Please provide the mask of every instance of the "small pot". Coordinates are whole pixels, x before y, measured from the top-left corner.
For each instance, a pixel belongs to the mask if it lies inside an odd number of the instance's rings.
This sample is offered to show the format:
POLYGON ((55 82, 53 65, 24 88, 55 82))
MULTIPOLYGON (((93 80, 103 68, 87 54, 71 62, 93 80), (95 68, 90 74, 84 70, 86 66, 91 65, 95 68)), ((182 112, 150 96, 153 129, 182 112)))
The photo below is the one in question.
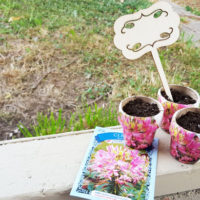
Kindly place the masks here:
POLYGON ((169 127, 174 113, 178 110, 183 109, 181 108, 195 107, 199 108, 200 98, 198 92, 194 90, 191 88, 178 85, 172 84, 168 86, 172 89, 176 90, 180 92, 185 92, 183 93, 193 98, 196 102, 197 103, 191 104, 180 104, 169 101, 164 97, 163 97, 161 93, 164 89, 162 88, 161 87, 158 91, 158 99, 159 101, 162 105, 164 109, 164 114, 163 119, 161 125, 161 126, 165 131, 169 133, 169 127))
POLYGON ((189 111, 194 112, 200 113, 200 109, 198 108, 184 108, 184 109, 177 111, 174 115, 169 129, 171 137, 170 152, 173 157, 179 161, 186 164, 192 164, 196 162, 200 159, 200 134, 187 130, 182 127, 177 123, 177 119, 184 115, 189 111))
POLYGON ((158 129, 162 119, 164 110, 162 106, 158 101, 154 99, 149 97, 139 96, 133 96, 127 98, 120 102, 119 109, 119 114, 118 119, 121 125, 122 125, 124 138, 127 146, 137 149, 143 149, 147 148, 152 145, 152 144, 156 130, 158 129), (139 98, 145 101, 145 102, 157 104, 158 107, 160 111, 159 113, 153 116, 145 117, 141 117, 133 116, 129 115, 123 111, 123 107, 130 101, 132 101, 136 99, 137 98, 139 98))

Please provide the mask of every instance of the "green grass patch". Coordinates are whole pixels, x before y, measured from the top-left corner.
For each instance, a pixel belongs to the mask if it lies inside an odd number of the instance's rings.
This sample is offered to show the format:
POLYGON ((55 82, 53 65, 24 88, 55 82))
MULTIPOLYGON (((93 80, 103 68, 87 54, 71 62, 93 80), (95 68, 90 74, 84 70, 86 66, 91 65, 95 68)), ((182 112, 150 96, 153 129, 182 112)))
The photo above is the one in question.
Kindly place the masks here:
POLYGON ((23 34, 28 28, 32 28, 38 26, 43 26, 49 29, 56 29, 63 26, 73 26, 75 29, 75 31, 85 31, 86 26, 92 26, 93 32, 100 33, 106 27, 113 26, 113 22, 120 16, 125 14, 132 13, 142 8, 148 7, 151 4, 146 0, 126 0, 123 4, 118 0, 54 0, 48 0, 50 1, 42 0, 2 0, 0 5, 0 9, 2 13, 3 17, 1 17, 1 32, 6 33, 19 33, 23 34))
POLYGON ((105 127, 118 125, 117 112, 117 110, 112 106, 111 105, 105 108, 101 107, 99 107, 95 104, 94 106, 89 106, 80 112, 76 112, 72 114, 67 124, 64 116, 62 116, 62 111, 60 108, 57 119, 56 117, 55 117, 53 112, 51 112, 49 118, 48 116, 43 114, 44 113, 38 113, 37 120, 36 124, 32 125, 29 127, 24 126, 22 123, 19 123, 18 126, 19 129, 24 136, 24 137, 28 137, 41 136, 48 135, 65 132, 68 131, 77 131, 87 129, 92 129, 96 127, 97 126, 105 127))
POLYGON ((31 137, 36 136, 49 135, 53 134, 60 133, 64 132, 66 123, 66 121, 64 118, 63 120, 62 111, 60 108, 59 113, 57 119, 55 117, 53 112, 51 112, 49 117, 48 117, 42 113, 38 113, 37 118, 37 123, 36 125, 32 125, 30 126, 32 127, 28 128, 21 123, 18 124, 18 127, 21 132, 24 136, 25 137, 31 137))

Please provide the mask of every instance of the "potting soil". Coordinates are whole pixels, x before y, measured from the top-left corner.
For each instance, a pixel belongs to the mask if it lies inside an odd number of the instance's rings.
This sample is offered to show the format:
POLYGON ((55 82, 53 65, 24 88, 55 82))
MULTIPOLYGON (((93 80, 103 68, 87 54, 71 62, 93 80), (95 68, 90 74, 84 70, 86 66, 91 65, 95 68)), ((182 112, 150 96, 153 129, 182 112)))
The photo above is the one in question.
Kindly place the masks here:
POLYGON ((190 112, 188 112, 184 115, 183 115, 179 118, 177 119, 177 123, 182 127, 185 129, 187 129, 187 130, 195 132, 200 133, 200 113, 197 113, 189 111, 190 112))
MULTIPOLYGON (((197 102, 193 99, 193 98, 188 95, 185 94, 173 89, 170 89, 172 96, 174 101, 173 102, 180 104, 187 104, 185 105, 189 104, 193 104, 197 102)), ((163 97, 169 101, 171 101, 167 95, 166 95, 165 91, 162 91, 161 93, 163 97)))
POLYGON ((152 104, 144 101, 145 100, 140 99, 136 99, 132 101, 130 101, 123 107, 123 111, 129 115, 133 116, 144 117, 153 116, 159 113, 159 109, 157 105, 157 104, 152 103, 154 104, 152 104))

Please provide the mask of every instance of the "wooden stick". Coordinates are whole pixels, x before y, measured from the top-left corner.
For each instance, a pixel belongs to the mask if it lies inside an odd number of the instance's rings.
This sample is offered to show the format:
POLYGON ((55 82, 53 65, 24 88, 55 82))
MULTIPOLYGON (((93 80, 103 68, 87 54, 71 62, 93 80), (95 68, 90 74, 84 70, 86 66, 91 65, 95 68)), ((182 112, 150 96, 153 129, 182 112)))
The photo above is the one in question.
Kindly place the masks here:
POLYGON ((171 92, 169 88, 169 86, 164 72, 160 59, 158 52, 156 48, 153 48, 152 53, 154 60, 155 63, 161 80, 165 91, 170 100, 174 101, 173 100, 173 96, 172 98, 171 92))

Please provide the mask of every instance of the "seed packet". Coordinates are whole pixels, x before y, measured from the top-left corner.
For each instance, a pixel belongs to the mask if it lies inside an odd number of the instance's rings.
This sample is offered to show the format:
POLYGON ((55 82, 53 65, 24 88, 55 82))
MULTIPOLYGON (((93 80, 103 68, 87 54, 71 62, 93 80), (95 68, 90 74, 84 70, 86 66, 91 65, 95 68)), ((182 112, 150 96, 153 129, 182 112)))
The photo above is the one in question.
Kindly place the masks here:
POLYGON ((144 150, 137 150, 127 147, 124 142, 123 133, 104 128, 97 127, 95 131, 87 152, 81 166, 70 194, 72 196, 80 197, 81 199, 100 200, 153 200, 154 198, 155 181, 157 161, 158 141, 157 137, 154 140, 152 146, 144 150))

